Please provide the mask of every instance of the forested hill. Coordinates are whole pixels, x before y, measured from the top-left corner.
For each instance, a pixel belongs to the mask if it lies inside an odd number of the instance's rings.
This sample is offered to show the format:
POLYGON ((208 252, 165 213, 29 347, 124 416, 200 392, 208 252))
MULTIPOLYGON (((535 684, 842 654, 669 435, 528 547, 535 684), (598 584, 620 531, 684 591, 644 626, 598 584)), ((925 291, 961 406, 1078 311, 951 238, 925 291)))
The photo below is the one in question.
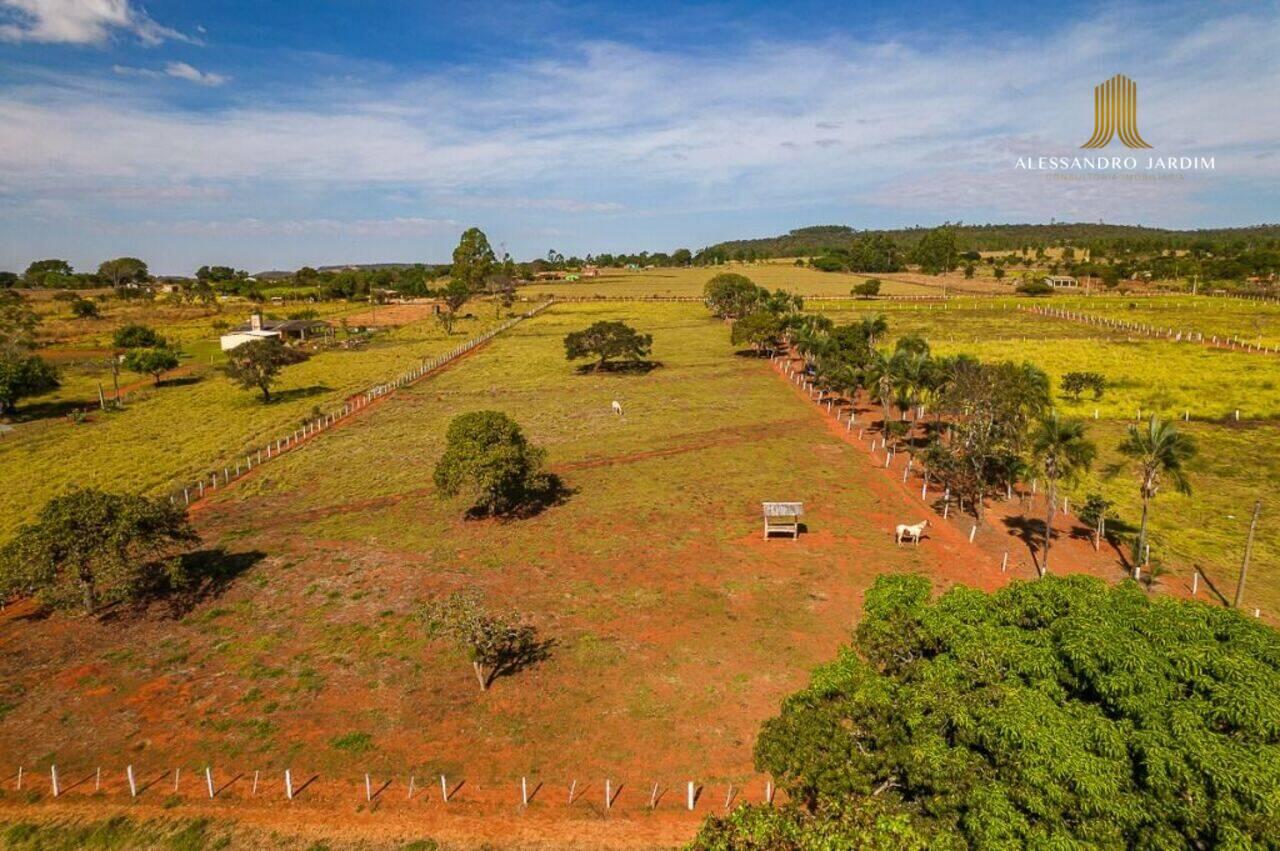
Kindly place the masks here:
MULTIPOLYGON (((1059 245, 1090 247, 1124 243, 1131 249, 1188 248, 1197 244, 1247 243, 1280 239, 1280 223, 1236 228, 1177 230, 1096 223, 1056 223, 1052 224, 953 224, 959 250, 1011 250, 1059 245)), ((859 238, 871 235, 884 235, 903 248, 913 245, 930 229, 921 227, 883 230, 859 230, 839 224, 800 228, 777 237, 726 241, 709 247, 705 252, 737 258, 749 253, 757 258, 817 255, 840 249, 848 250, 859 238)))

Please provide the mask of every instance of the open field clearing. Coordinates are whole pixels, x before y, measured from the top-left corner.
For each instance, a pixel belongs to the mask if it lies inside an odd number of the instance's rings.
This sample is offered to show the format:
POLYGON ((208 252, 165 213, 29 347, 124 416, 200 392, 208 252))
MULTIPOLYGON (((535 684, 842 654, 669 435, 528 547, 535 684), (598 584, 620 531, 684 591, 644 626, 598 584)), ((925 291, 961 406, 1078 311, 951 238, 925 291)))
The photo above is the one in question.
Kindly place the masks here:
MULTIPOLYGON (((62 417, 48 416, 19 425, 0 440, 0 477, 25 483, 23 489, 7 489, 0 499, 0 538, 7 538, 20 523, 31 517, 48 498, 73 485, 96 486, 117 491, 155 492, 190 480, 291 429, 310 416, 314 409, 329 410, 352 394, 398 374, 423 359, 439 354, 492 326, 492 311, 485 310, 475 319, 460 321, 449 336, 434 321, 424 321, 379 335, 359 349, 323 351, 307 361, 284 370, 271 402, 264 405, 258 393, 240 389, 214 368, 202 364, 176 380, 152 389, 148 378, 120 412, 95 411, 82 423, 73 423, 62 417)), ((28 413, 44 404, 57 411, 59 404, 41 397, 24 402, 28 413)))
MULTIPOLYGON (((807 296, 849 296, 852 287, 872 277, 881 278, 883 295, 910 296, 942 296, 942 277, 904 273, 874 275, 827 272, 783 262, 761 262, 677 268, 663 268, 635 271, 603 269, 598 278, 583 278, 578 281, 539 281, 520 288, 520 293, 528 297, 552 294, 564 298, 589 298, 597 296, 620 298, 643 298, 655 296, 701 297, 707 280, 717 274, 727 272, 745 275, 759 285, 773 290, 780 288, 807 296)), ((962 275, 954 273, 945 278, 951 286, 968 284, 968 290, 983 291, 983 287, 972 281, 965 282, 962 275)), ((1000 292, 1012 292, 1010 285, 998 285, 1000 292)))
POLYGON ((462 799, 506 801, 522 774, 552 783, 590 782, 593 800, 606 776, 628 787, 620 806, 642 811, 652 782, 738 783, 758 798, 761 780, 752 777, 750 749, 760 721, 846 638, 862 592, 878 572, 920 571, 941 588, 958 581, 989 588, 1001 580, 997 569, 948 530, 918 548, 893 546, 891 526, 918 512, 759 359, 734 356, 724 325, 693 304, 556 306, 451 367, 241 481, 195 512, 207 546, 224 548, 235 579, 173 620, 160 606, 127 627, 60 616, 36 622, 4 615, 1 751, 10 760, 86 765, 111 759, 158 767, 212 763, 233 771, 319 771, 316 795, 354 801, 354 780, 367 770, 388 777, 447 775, 467 780, 462 799), (465 521, 463 501, 440 502, 430 481, 446 424, 453 415, 489 407, 517 418, 570 491, 564 502, 526 520, 465 521), (427 642, 415 613, 418 603, 460 588, 478 588, 490 601, 525 612, 552 644, 546 660, 478 692, 465 656, 446 645, 427 642), (654 336, 653 357, 663 365, 646 375, 580 374, 563 357, 564 334, 603 318, 623 320, 654 336), (797 540, 760 540, 761 500, 803 500, 808 531, 797 540), (613 398, 625 405, 625 417, 610 413, 613 398))

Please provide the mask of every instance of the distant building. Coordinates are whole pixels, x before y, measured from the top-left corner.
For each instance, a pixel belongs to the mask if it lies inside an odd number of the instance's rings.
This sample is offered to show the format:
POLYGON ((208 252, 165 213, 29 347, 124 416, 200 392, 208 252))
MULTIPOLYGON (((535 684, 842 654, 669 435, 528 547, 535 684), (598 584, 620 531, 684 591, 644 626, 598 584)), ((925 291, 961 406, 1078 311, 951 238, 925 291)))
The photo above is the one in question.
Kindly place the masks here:
POLYGON ((1079 288, 1079 282, 1073 276, 1058 275, 1047 276, 1043 279, 1045 284, 1055 289, 1064 288, 1079 288))
POLYGON ((286 320, 264 320, 260 314, 253 314, 248 322, 236 327, 219 338, 222 351, 228 351, 248 342, 272 337, 287 341, 289 340, 304 341, 310 337, 327 335, 331 330, 329 323, 319 320, 308 319, 286 320))
POLYGON ((585 265, 580 273, 582 277, 594 278, 599 276, 599 267, 592 265, 585 265))

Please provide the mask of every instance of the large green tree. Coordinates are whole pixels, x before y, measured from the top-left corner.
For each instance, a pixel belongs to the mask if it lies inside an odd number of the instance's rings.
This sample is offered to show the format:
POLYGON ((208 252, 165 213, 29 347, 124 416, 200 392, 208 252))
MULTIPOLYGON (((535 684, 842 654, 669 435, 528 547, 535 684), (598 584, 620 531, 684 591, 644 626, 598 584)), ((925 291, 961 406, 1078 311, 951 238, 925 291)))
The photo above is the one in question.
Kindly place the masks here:
POLYGON ((479 228, 471 227, 463 233, 457 247, 453 250, 451 275, 454 280, 463 282, 471 293, 480 292, 495 268, 496 257, 485 234, 479 228))
POLYGON ((529 443, 517 423, 505 414, 495 411, 475 411, 453 417, 446 431, 446 449, 433 470, 433 482, 443 497, 454 497, 465 492, 474 500, 473 509, 478 513, 494 515, 510 514, 524 506, 546 482, 540 472, 546 451, 529 443))
POLYGON ((79 489, 50 500, 41 510, 35 521, 22 527, 14 539, 0 552, 0 592, 5 598, 36 593, 44 603, 57 608, 82 607, 86 613, 94 613, 102 604, 131 599, 164 584, 177 587, 186 581, 179 554, 199 540, 183 509, 162 498, 114 494, 95 489, 79 489))
POLYGON ((652 336, 640 333, 623 322, 602 320, 594 323, 588 328, 568 334, 563 341, 567 359, 595 358, 594 371, 605 369, 610 359, 623 358, 635 362, 647 356, 651 352, 652 336))
POLYGON ((763 299, 768 296, 768 292, 755 284, 748 278, 738 273, 720 273, 709 280, 704 288, 704 296, 706 304, 713 314, 723 319, 738 319, 755 310, 763 299))
POLYGON ((939 274, 950 271, 955 268, 958 262, 957 236, 954 227, 944 225, 933 229, 924 234, 912 252, 912 260, 920 266, 922 270, 928 274, 939 274))
POLYGON ((127 283, 138 283, 145 282, 149 276, 148 266, 144 261, 133 257, 121 257, 102 262, 98 268, 98 275, 102 282, 114 287, 118 287, 127 283))
POLYGON ((867 594, 854 645, 814 672, 809 687, 785 699, 779 716, 765 723, 756 744, 756 769, 773 776, 788 802, 772 808, 760 804, 706 823, 693 847, 706 849, 929 848, 1130 848, 1175 849, 1274 847, 1280 834, 1280 633, 1229 609, 1170 598, 1149 599, 1133 582, 1112 587, 1092 577, 1075 576, 1014 583, 990 595, 958 586, 931 603, 927 577, 881 576, 867 594))

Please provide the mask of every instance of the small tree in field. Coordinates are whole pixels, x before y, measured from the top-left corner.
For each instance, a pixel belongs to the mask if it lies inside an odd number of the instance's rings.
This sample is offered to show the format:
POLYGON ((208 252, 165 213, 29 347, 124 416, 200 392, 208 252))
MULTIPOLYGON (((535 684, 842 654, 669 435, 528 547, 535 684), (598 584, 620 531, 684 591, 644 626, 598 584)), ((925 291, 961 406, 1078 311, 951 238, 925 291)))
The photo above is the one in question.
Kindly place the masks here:
POLYGON ((241 344, 228 352, 228 362, 224 369, 228 377, 245 389, 260 389, 264 402, 270 402, 270 388, 281 370, 286 366, 302 362, 309 358, 305 353, 285 346, 279 338, 270 337, 241 344))
POLYGON ((1094 530, 1094 544, 1095 550, 1099 549, 1101 541, 1106 535, 1106 521, 1113 516, 1112 511, 1113 503, 1097 493, 1091 493, 1086 496, 1085 504, 1078 511, 1078 516, 1094 530))
POLYGON ((453 279, 442 291, 440 296, 446 307, 437 317, 447 333, 451 333, 458 312, 471 298, 472 292, 467 283, 461 279, 453 279))
POLYGON ((33 593, 55 608, 81 607, 90 615, 102 604, 137 598, 161 582, 177 587, 186 581, 179 553, 200 540, 187 519, 185 510, 163 499, 151 499, 137 495, 117 495, 94 489, 80 489, 48 501, 34 523, 23 526, 10 544, 0 551, 0 592, 5 598, 33 593))
POLYGON ((520 615, 514 612, 500 613, 489 610, 476 592, 457 592, 442 600, 434 601, 424 606, 420 616, 429 635, 449 638, 465 649, 471 662, 480 690, 485 691, 499 675, 513 672, 542 658, 545 654, 545 645, 538 641, 536 629, 524 623, 520 615))
POLYGON ((598 321, 585 330, 570 333, 564 339, 566 359, 596 358, 595 371, 603 369, 611 358, 625 358, 632 361, 639 361, 650 353, 653 336, 639 333, 621 321, 598 321))
POLYGON ((877 278, 870 278, 852 288, 851 293, 860 297, 868 299, 878 295, 881 289, 881 281, 877 278))
POLYGON ((77 297, 71 304, 71 311, 74 317, 79 318, 97 318, 100 314, 97 304, 91 300, 77 297))
POLYGON ((531 497, 547 484, 546 477, 539 472, 546 452, 528 443, 517 423, 505 414, 494 411, 476 411, 457 416, 450 423, 446 433, 446 450, 434 468, 433 482, 444 497, 454 497, 466 490, 475 496, 474 510, 482 514, 499 515, 512 513, 527 503, 531 497))
POLYGON ((151 375, 157 387, 160 382, 160 377, 163 373, 176 368, 179 363, 178 354, 171 349, 164 347, 156 348, 138 348, 129 350, 125 355, 123 363, 128 370, 141 374, 151 375))

